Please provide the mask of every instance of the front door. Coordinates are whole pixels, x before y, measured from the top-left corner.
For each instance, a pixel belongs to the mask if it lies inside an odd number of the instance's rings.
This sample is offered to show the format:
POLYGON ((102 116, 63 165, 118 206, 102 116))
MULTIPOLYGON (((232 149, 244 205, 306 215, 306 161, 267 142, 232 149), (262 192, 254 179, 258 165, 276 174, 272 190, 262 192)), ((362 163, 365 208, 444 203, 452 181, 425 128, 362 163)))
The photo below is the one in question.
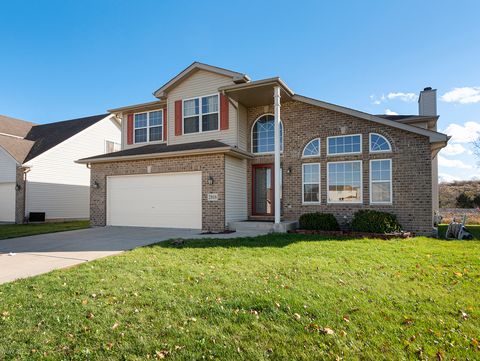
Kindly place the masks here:
POLYGON ((253 197, 252 215, 263 215, 270 216, 274 215, 274 168, 273 164, 262 164, 260 165, 253 165, 252 168, 253 181, 252 182, 253 190, 252 192, 253 197))

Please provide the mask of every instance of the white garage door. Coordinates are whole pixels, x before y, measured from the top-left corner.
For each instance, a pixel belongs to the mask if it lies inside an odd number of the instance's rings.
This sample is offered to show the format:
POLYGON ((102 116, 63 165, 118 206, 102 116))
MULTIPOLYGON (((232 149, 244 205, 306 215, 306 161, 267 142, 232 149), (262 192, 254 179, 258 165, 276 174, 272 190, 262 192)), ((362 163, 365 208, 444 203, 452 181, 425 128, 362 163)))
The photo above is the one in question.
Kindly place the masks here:
POLYGON ((15 222, 15 183, 0 183, 0 222, 15 222))
POLYGON ((150 175, 114 176, 107 178, 107 225, 118 226, 161 227, 202 229, 202 202, 201 171, 191 173, 175 173, 150 175))

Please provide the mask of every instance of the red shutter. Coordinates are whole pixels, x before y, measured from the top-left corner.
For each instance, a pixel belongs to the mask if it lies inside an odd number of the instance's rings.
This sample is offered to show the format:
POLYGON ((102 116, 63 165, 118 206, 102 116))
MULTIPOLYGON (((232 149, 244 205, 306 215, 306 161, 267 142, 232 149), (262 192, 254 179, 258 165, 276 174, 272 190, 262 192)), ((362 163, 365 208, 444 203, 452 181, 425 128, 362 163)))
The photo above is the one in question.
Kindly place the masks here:
POLYGON ((128 114, 127 123, 127 144, 133 144, 133 114, 128 114))
POLYGON ((227 130, 229 127, 229 102, 227 96, 220 94, 220 130, 227 130))
POLYGON ((179 100, 175 101, 175 135, 178 136, 182 135, 182 100, 179 100))
POLYGON ((163 141, 165 141, 167 140, 168 128, 168 120, 167 113, 167 109, 166 106, 163 110, 163 141))

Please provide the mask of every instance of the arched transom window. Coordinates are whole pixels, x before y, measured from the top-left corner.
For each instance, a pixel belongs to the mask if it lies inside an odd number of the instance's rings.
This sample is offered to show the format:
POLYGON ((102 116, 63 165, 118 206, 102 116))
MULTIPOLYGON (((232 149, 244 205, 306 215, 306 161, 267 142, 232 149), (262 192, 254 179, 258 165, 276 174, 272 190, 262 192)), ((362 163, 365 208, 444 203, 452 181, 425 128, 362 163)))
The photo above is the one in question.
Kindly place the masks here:
MULTIPOLYGON (((264 115, 257 119, 254 124, 252 130, 252 153, 270 153, 274 152, 274 127, 275 123, 274 116, 270 114, 264 115)), ((283 149, 283 126, 280 121, 280 145, 282 151, 283 149)))
POLYGON ((388 152, 392 151, 390 142, 383 136, 379 134, 375 133, 370 133, 370 152, 388 152))
POLYGON ((320 156, 320 140, 321 139, 318 138, 311 140, 305 147, 303 151, 303 157, 316 157, 320 156))

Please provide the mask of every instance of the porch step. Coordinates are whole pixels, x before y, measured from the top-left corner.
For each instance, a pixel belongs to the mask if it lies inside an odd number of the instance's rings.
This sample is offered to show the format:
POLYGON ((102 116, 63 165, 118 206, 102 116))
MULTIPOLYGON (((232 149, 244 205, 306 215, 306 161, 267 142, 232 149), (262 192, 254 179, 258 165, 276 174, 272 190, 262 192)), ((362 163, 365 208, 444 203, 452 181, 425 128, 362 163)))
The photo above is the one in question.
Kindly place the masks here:
POLYGON ((248 220, 246 221, 230 222, 228 226, 229 229, 235 231, 247 231, 252 230, 270 232, 276 232, 285 233, 289 230, 295 229, 299 226, 297 221, 283 221, 276 227, 274 221, 258 221, 248 220))

